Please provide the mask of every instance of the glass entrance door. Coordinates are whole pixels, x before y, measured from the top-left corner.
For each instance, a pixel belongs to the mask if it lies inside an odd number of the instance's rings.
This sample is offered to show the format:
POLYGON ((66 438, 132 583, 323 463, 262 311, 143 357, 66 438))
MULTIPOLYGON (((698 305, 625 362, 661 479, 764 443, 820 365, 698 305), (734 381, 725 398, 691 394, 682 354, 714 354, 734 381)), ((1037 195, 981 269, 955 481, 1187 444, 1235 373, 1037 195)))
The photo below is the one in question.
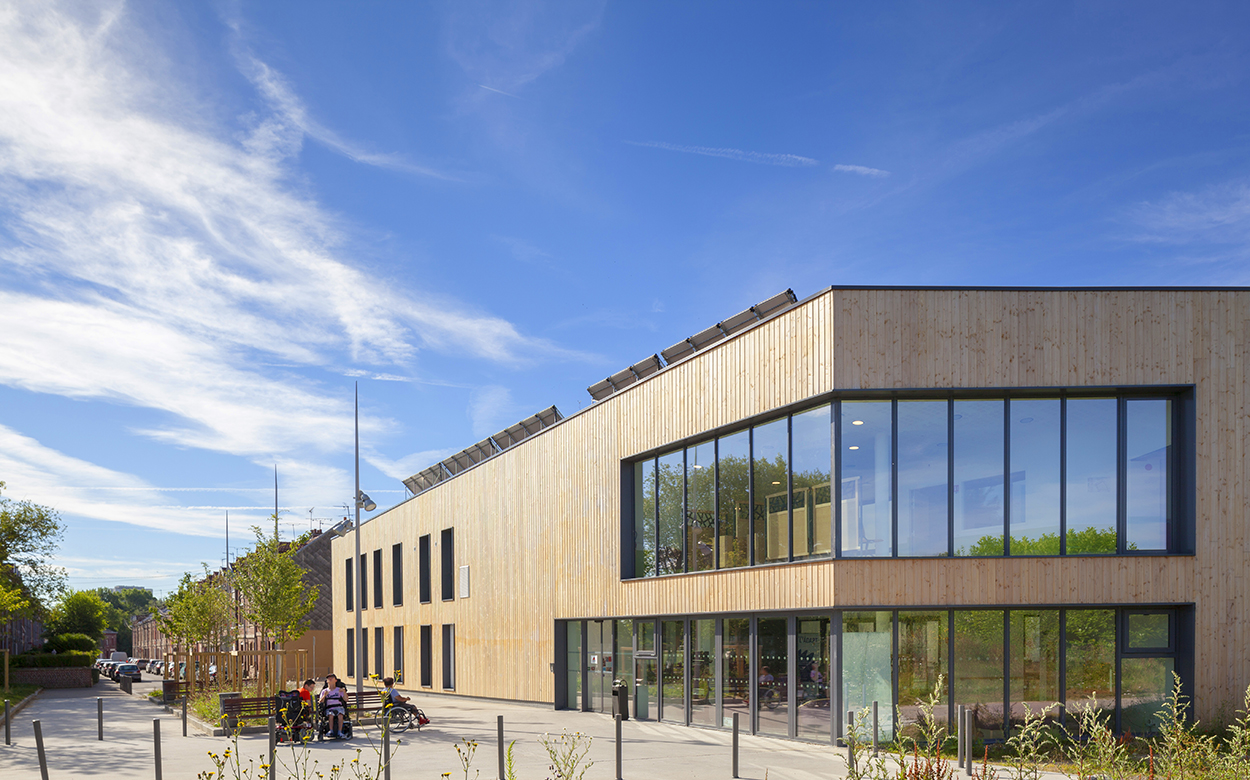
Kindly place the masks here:
POLYGON ((589 702, 589 710, 597 712, 611 712, 612 706, 611 699, 612 683, 614 678, 615 664, 613 633, 615 620, 592 620, 587 623, 587 645, 588 653, 587 676, 587 694, 589 702))

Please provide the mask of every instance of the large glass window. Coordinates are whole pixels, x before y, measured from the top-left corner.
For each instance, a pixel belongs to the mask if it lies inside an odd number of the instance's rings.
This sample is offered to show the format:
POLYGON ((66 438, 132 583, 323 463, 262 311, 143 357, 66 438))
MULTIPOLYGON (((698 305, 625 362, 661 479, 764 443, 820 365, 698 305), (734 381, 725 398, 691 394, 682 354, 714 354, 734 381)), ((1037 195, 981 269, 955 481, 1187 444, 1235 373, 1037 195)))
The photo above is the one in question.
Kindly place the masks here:
POLYGON ((1131 550, 1163 550, 1167 548, 1167 529, 1169 514, 1169 483, 1171 438, 1170 401, 1162 399, 1129 399, 1126 403, 1127 507, 1126 545, 1131 550))
POLYGON ((1004 433, 1004 402, 1000 400, 957 400, 954 404, 954 543, 956 556, 1002 556, 1004 551, 1004 472, 1006 455, 1004 433))
POLYGON ((634 528, 634 569, 636 577, 654 576, 656 572, 656 468, 653 458, 635 464, 634 487, 634 509, 635 513, 634 528))
POLYGON ((1136 657, 1123 657, 1121 661, 1121 731, 1138 735, 1155 733, 1159 730, 1160 720, 1163 713, 1163 704, 1173 685, 1174 659, 1167 657, 1140 658, 1136 657))
POLYGON ((716 472, 719 492, 718 507, 719 518, 718 529, 719 564, 720 568, 735 568, 749 565, 750 513, 749 487, 750 483, 750 433, 746 430, 718 439, 718 459, 716 472))
POLYGON ((750 620, 746 618, 725 618, 722 627, 722 711, 726 726, 731 726, 734 713, 739 713, 740 729, 750 730, 749 707, 751 686, 750 669, 750 620))
POLYGON ((715 629, 716 621, 712 619, 696 619, 691 621, 691 659, 690 723, 698 725, 716 726, 716 704, 715 629))
POLYGON ((752 434, 754 504, 755 564, 789 560, 789 553, 788 450, 788 418, 783 418, 754 428, 752 434))
POLYGON ((705 571, 715 568, 715 491, 716 483, 714 442, 709 441, 690 448, 686 451, 686 471, 687 571, 705 571))
POLYGON ((971 713, 974 740, 1004 739, 1004 613, 1000 610, 961 610, 954 613, 955 630, 954 695, 956 705, 964 704, 971 713))
POLYGON ((900 401, 898 408, 898 555, 903 556, 933 556, 946 555, 948 551, 948 401, 900 401))
POLYGON ((1031 711, 1034 715, 1043 710, 1048 720, 1058 720, 1058 709, 1049 707, 1053 703, 1061 701, 1059 678, 1059 611, 1055 609, 1043 610, 1024 610, 1014 609, 1009 612, 1010 630, 1010 720, 1012 729, 1023 723, 1027 712, 1031 711))
POLYGON ((1108 714, 1109 725, 1115 708, 1115 677, 1116 635, 1114 610, 1069 610, 1065 614, 1066 710, 1070 718, 1082 709, 1091 708, 1108 714))
POLYGON ((1067 554, 1114 554, 1117 549, 1117 401, 1113 398, 1083 398, 1066 400, 1066 496, 1067 554))
POLYGON ((787 625, 788 621, 784 618, 762 618, 757 621, 757 639, 759 651, 759 666, 757 692, 758 711, 757 716, 757 733, 781 736, 789 736, 789 645, 787 625))
POLYGON ((582 625, 580 621, 571 621, 567 624, 567 656, 566 660, 567 676, 567 690, 565 706, 569 709, 580 710, 582 706, 582 625))
POLYGON ((831 421, 829 404, 798 414, 792 417, 792 456, 793 488, 791 504, 793 508, 793 545, 795 558, 829 554, 832 550, 831 481, 831 421))
POLYGON ((934 708, 934 719, 944 724, 948 718, 947 702, 949 693, 948 660, 949 611, 900 611, 898 618, 899 646, 898 651, 899 680, 898 685, 899 707, 899 729, 915 737, 916 729, 907 728, 919 722, 921 716, 920 701, 928 701, 936 691, 943 706, 934 708), (939 677, 943 684, 938 687, 939 677))
POLYGON ((657 555, 658 573, 662 575, 683 572, 684 551, 683 547, 684 485, 684 451, 678 451, 659 457, 657 473, 659 517, 657 555))
MULTIPOLYGON (((869 612, 843 612, 842 665, 843 710, 858 712, 871 706, 872 702, 878 702, 878 714, 879 738, 886 741, 893 738, 894 689, 893 684, 893 624, 892 613, 887 611, 869 612)), ((839 711, 838 716, 843 725, 840 733, 846 734, 848 725, 845 721, 845 713, 839 711)))
POLYGON ((796 733, 798 737, 828 742, 832 724, 829 691, 829 683, 832 672, 829 663, 829 637, 830 619, 824 616, 799 616, 796 622, 796 666, 798 677, 796 688, 796 733))
POLYGON ((892 403, 888 401, 846 401, 841 404, 841 514, 842 556, 892 556, 892 475, 893 457, 892 428, 892 403))
POLYGON ((664 720, 670 722, 685 723, 685 620, 662 621, 661 653, 662 699, 660 716, 664 720))
POLYGON ((1009 553, 1013 555, 1058 555, 1060 523, 1060 401, 1056 399, 1011 399, 1009 403, 1010 415, 1010 488, 1009 523, 1011 540, 1009 553))

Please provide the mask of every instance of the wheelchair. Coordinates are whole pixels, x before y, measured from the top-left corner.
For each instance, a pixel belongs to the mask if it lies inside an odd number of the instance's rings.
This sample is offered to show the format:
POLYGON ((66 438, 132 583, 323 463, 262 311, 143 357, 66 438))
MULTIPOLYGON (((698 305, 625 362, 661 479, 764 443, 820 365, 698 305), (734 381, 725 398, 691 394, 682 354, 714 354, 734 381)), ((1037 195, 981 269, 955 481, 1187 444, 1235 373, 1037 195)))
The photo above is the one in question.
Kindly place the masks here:
POLYGON ((304 743, 310 740, 313 734, 314 724, 312 714, 297 691, 280 691, 276 697, 277 701, 275 711, 277 727, 276 736, 278 742, 304 743))
POLYGON ((396 704, 387 702, 383 711, 386 719, 387 729, 393 733, 402 732, 415 727, 419 732, 422 726, 429 724, 430 720, 421 709, 404 704, 396 704))
MULTIPOLYGON (((318 742, 334 738, 329 736, 331 724, 330 716, 326 702, 318 701, 316 705, 316 712, 315 729, 318 742)), ((343 739, 351 739, 353 735, 353 724, 346 712, 342 716, 342 729, 343 739)))

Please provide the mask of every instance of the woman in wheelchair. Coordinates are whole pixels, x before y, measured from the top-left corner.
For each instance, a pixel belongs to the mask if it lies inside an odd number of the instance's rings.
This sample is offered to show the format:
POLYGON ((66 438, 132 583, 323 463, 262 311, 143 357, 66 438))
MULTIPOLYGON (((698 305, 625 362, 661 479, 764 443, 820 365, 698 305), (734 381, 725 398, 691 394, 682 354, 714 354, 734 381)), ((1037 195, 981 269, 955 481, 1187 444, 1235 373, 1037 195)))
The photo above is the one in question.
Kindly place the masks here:
POLYGON ((338 680, 335 674, 331 673, 326 676, 325 686, 318 695, 318 705, 328 722, 328 736, 333 739, 349 737, 349 732, 345 726, 347 705, 347 700, 343 688, 339 687, 338 680))

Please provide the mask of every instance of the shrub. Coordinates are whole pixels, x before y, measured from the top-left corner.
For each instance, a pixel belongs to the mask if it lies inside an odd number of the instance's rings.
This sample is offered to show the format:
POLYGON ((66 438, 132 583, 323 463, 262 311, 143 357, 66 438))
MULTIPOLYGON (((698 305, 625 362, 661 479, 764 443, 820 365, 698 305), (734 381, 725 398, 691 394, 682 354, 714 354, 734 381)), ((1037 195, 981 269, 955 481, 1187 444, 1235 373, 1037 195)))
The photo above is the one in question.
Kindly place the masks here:
POLYGON ((48 652, 56 650, 58 654, 71 651, 94 652, 98 649, 96 641, 86 634, 78 633, 70 633, 53 636, 45 642, 44 650, 48 652))
POLYGON ((13 666, 17 668, 44 668, 67 667, 91 667, 96 659, 96 654, 91 652, 72 651, 61 653, 30 653, 13 656, 12 661, 13 666))

